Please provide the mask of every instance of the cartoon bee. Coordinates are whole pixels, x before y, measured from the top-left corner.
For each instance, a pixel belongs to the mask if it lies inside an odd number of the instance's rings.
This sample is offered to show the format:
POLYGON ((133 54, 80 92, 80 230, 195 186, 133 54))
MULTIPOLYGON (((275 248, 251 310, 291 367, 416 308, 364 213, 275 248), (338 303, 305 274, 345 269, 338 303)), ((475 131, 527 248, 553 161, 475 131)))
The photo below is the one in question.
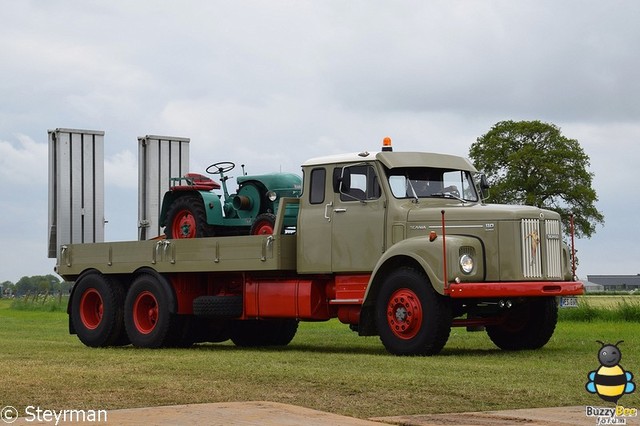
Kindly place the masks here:
POLYGON ((614 345, 605 343, 601 341, 595 341, 603 346, 599 350, 598 356, 601 366, 596 370, 588 373, 588 381, 585 386, 588 393, 596 393, 599 397, 605 401, 617 403, 618 399, 623 395, 632 393, 635 389, 635 384, 632 380, 633 374, 624 370, 619 364, 622 357, 621 350, 617 347, 624 341, 619 341, 614 345))

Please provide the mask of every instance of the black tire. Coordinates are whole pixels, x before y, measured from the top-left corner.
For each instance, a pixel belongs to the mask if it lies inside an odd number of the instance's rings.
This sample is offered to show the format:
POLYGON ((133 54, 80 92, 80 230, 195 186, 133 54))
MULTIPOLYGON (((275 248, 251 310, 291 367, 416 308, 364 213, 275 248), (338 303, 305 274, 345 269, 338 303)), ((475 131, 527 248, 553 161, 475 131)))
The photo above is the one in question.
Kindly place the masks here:
POLYGON ((243 312, 243 300, 242 296, 203 296, 196 298, 193 302, 193 314, 196 316, 210 318, 236 318, 241 316, 243 312))
POLYGON ((256 217, 251 227, 250 235, 272 235, 275 228, 276 216, 271 213, 262 213, 256 217))
POLYGON ((487 334, 495 345, 504 350, 515 350, 538 349, 547 344, 554 332, 558 317, 558 310, 555 297, 546 297, 533 300, 514 306, 507 316, 505 322, 499 325, 490 326, 486 327, 487 334))
POLYGON ((160 282, 162 278, 149 274, 141 274, 135 279, 130 288, 125 299, 124 320, 126 330, 131 342, 134 346, 146 348, 154 348, 179 345, 181 339, 184 334, 184 321, 177 315, 170 312, 170 308, 173 303, 173 295, 166 292, 164 284, 160 282))
POLYGON ((102 347, 127 344, 128 340, 125 332, 123 316, 124 306, 124 289, 119 283, 99 273, 91 273, 81 277, 76 283, 70 303, 70 314, 73 327, 81 342, 90 347, 102 347))
POLYGON ((435 292, 425 274, 410 267, 403 267, 393 272, 385 278, 376 303, 376 321, 380 339, 387 350, 391 353, 397 355, 434 355, 441 351, 448 339, 452 322, 452 312, 449 300, 435 292))
POLYGON ((198 238, 210 236, 209 227, 207 223, 205 208, 202 200, 199 195, 188 195, 179 197, 173 201, 167 212, 167 223, 165 229, 165 234, 168 239, 198 238))
POLYGON ((210 319, 202 317, 191 316, 191 330, 194 342, 194 343, 207 342, 217 343, 226 341, 230 339, 230 321, 225 319, 210 319))
POLYGON ((231 329, 231 339, 236 346, 245 347, 274 346, 285 346, 289 344, 296 334, 298 326, 298 321, 293 319, 272 319, 268 320, 251 320, 235 321, 231 329))
POLYGON ((274 327, 273 334, 271 340, 271 345, 276 346, 285 346, 289 344, 294 338, 298 328, 299 322, 294 319, 282 319, 279 326, 274 327))

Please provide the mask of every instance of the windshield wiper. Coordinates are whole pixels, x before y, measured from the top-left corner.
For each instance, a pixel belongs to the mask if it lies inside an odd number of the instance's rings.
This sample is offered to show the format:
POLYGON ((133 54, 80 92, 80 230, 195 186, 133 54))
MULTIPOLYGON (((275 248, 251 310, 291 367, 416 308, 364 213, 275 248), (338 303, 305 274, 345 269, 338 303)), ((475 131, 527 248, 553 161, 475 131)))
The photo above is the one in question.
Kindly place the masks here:
POLYGON ((450 192, 446 192, 442 193, 434 193, 429 196, 433 197, 452 198, 456 199, 462 202, 462 203, 466 203, 467 201, 464 199, 450 192))
POLYGON ((411 179, 409 179, 408 177, 406 178, 409 185, 409 187, 414 198, 413 202, 417 203, 419 202, 419 198, 418 197, 411 181, 411 179))

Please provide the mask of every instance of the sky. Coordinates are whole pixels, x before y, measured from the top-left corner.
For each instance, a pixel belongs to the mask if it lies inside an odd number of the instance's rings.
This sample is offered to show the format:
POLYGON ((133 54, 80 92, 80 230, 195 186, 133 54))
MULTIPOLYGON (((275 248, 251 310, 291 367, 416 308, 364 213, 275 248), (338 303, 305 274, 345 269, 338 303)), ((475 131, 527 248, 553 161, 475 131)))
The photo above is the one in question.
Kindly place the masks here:
POLYGON ((468 157, 470 145, 500 120, 539 120, 559 126, 566 137, 578 140, 587 155, 605 222, 590 239, 577 239, 580 262, 578 274, 640 274, 640 228, 635 222, 639 212, 640 140, 640 2, 631 1, 381 1, 377 0, 249 1, 0 0, 0 170, 1 230, 0 282, 52 273, 56 260, 47 258, 48 208, 48 158, 47 130, 58 128, 104 130, 106 241, 137 239, 137 137, 147 135, 190 137, 190 169, 202 173, 209 164, 224 160, 246 165, 248 173, 283 171, 300 173, 300 166, 307 158, 344 152, 377 151, 384 136, 392 136, 395 150, 443 152, 468 157))

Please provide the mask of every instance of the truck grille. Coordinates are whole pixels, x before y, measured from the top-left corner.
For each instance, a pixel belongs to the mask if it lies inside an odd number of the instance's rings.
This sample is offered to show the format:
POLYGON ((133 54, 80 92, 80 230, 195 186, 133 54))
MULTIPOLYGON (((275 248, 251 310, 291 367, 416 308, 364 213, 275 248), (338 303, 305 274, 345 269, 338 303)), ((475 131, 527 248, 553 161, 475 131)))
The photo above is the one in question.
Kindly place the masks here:
POLYGON ((559 220, 546 220, 542 223, 540 219, 523 219, 521 223, 522 268, 524 278, 560 278, 562 270, 561 259, 562 254, 561 229, 559 220), (541 229, 541 224, 545 228, 543 233, 541 229))

